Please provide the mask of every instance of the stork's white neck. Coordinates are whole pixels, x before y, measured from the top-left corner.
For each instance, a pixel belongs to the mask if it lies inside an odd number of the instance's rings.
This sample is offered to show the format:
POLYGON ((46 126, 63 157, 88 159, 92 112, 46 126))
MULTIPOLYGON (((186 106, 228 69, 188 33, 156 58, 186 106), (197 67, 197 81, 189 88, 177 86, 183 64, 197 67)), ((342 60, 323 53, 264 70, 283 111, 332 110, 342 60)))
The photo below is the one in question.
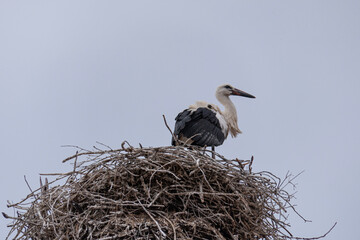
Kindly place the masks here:
POLYGON ((237 120, 237 112, 235 106, 228 96, 217 92, 216 95, 216 97, 221 104, 225 107, 225 109, 222 114, 226 120, 228 124, 229 129, 232 136, 233 137, 235 137, 238 133, 242 133, 241 132, 238 127, 237 120))
POLYGON ((228 96, 221 94, 216 94, 216 97, 221 104, 225 107, 225 110, 223 111, 223 115, 231 116, 232 118, 237 120, 237 114, 236 109, 233 103, 228 96))

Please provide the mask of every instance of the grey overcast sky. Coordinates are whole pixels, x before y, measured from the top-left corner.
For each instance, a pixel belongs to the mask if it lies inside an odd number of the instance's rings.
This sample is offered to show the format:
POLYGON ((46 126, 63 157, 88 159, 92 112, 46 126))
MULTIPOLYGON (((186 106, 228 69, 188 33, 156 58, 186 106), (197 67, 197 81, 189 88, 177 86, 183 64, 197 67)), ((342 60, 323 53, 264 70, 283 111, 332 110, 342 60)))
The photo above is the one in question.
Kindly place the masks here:
MULTIPOLYGON (((39 173, 68 171, 72 166, 60 162, 76 150, 60 146, 69 144, 91 149, 98 141, 117 149, 124 139, 135 145, 162 146, 170 144, 170 135, 162 120, 163 113, 173 127, 176 114, 198 99, 218 104, 213 93, 218 85, 228 83, 254 95, 257 99, 232 98, 238 110, 239 126, 244 133, 235 139, 229 138, 217 151, 229 158, 249 159, 253 154, 255 158, 254 171, 268 170, 283 178, 289 170, 294 174, 306 170, 297 180, 296 209, 312 223, 305 223, 290 211, 291 232, 304 238, 324 234, 337 220, 338 224, 326 240, 359 240, 360 189, 359 184, 360 161, 360 0, 301 0, 216 1, 212 0, 152 1, 83 1, 9 1, 1 0, 0 5, 0 104, 1 109, 0 144, 1 151, 0 202, 1 210, 12 216, 13 210, 6 208, 6 201, 19 201, 30 192, 23 179, 24 174, 34 190, 39 184, 39 173)), ((4 239, 8 231, 6 225, 11 222, 0 218, 0 239, 4 239)))

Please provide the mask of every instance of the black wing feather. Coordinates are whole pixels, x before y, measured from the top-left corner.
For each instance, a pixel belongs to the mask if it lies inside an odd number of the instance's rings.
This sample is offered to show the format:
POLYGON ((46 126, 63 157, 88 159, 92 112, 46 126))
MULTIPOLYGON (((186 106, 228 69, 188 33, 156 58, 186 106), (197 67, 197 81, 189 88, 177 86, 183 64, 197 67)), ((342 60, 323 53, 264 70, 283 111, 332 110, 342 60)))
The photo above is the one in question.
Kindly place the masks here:
MULTIPOLYGON (((180 113, 178 115, 175 119, 176 121, 174 135, 179 136, 180 135, 193 140, 193 145, 204 146, 218 146, 222 144, 225 138, 220 125, 219 121, 216 117, 216 113, 206 108, 198 108, 197 110, 191 111, 187 109, 180 113)), ((176 145, 174 139, 172 139, 172 145, 176 145)))

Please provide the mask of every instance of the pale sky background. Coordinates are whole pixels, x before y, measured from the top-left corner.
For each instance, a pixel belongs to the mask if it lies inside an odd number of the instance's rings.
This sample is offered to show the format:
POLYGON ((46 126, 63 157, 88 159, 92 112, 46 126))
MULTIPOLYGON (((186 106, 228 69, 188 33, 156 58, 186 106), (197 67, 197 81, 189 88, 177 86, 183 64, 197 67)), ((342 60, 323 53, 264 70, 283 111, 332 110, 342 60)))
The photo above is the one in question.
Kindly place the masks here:
MULTIPOLYGON (((175 115, 198 99, 218 104, 213 93, 218 85, 227 83, 255 95, 256 99, 232 97, 238 110, 239 126, 244 133, 235 139, 229 138, 217 151, 229 158, 249 159, 253 154, 255 158, 254 171, 268 170, 283 178, 289 170, 294 174, 306 170, 297 180, 296 209, 313 223, 305 223, 290 210, 291 231, 298 236, 309 237, 322 235, 337 221, 337 226, 326 240, 358 240, 360 233, 360 189, 359 185, 360 161, 360 0, 236 1, 193 0, 189 1, 64 1, 8 1, 0 0, 0 101, 1 106, 0 142, 2 167, 0 177, 0 210, 12 216, 14 210, 6 208, 6 200, 19 201, 30 192, 22 178, 25 174, 33 189, 39 186, 39 173, 71 171, 71 166, 60 162, 76 150, 60 147, 69 144, 91 149, 98 141, 118 149, 124 139, 135 145, 159 146, 170 145, 170 135, 162 120, 162 114, 166 115, 169 123, 173 128, 175 115)), ((9 229, 5 226, 11 222, 0 217, 0 239, 4 239, 9 229)))

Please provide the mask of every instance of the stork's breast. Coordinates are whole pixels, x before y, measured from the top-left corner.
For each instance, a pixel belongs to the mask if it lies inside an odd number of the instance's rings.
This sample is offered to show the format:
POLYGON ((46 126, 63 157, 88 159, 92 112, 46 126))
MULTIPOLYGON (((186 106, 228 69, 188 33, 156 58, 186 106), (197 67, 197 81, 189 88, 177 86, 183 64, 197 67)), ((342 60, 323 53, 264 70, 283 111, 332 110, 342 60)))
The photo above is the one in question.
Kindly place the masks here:
POLYGON ((228 125, 224 117, 220 112, 216 112, 216 116, 219 121, 221 129, 222 129, 222 133, 224 134, 225 138, 227 137, 229 129, 228 130, 228 125))

